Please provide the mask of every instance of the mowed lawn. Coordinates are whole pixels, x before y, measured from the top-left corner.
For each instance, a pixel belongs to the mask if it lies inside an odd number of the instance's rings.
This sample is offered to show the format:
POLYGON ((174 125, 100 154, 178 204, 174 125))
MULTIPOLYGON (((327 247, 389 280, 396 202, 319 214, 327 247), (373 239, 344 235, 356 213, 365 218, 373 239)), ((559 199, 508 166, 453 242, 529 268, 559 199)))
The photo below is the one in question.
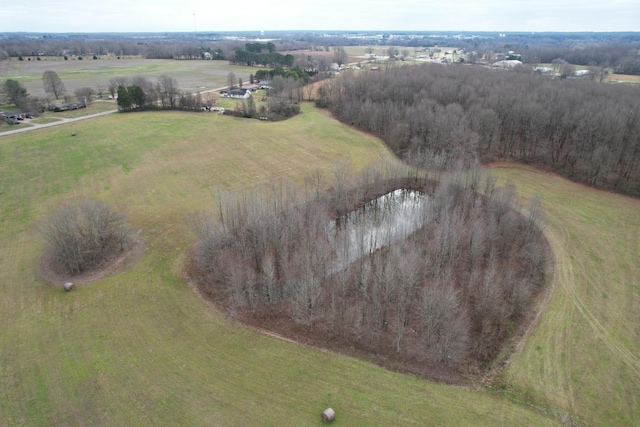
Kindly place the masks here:
POLYGON ((529 197, 538 191, 542 195, 548 234, 555 258, 555 285, 552 296, 528 340, 513 358, 504 375, 511 391, 537 404, 551 403, 572 414, 588 425, 640 425, 640 200, 620 196, 587 188, 552 175, 516 167, 495 169, 498 176, 515 181, 522 195, 529 197))
POLYGON ((273 177, 298 178, 319 168, 329 172, 335 163, 350 159, 356 168, 391 157, 380 140, 344 127, 323 113, 305 105, 303 115, 277 124, 205 114, 166 112, 113 115, 13 136, 0 137, 0 400, 1 425, 289 425, 320 425, 320 413, 329 405, 337 411, 336 425, 542 425, 554 422, 538 412, 491 393, 449 387, 391 372, 354 359, 303 347, 242 328, 199 298, 180 275, 184 254, 194 241, 184 220, 189 212, 212 207, 216 187, 238 188, 273 177), (147 248, 142 258, 126 271, 68 293, 39 281, 36 267, 43 244, 34 229, 37 220, 64 201, 86 196, 104 199, 126 210, 132 224, 139 229, 147 248))

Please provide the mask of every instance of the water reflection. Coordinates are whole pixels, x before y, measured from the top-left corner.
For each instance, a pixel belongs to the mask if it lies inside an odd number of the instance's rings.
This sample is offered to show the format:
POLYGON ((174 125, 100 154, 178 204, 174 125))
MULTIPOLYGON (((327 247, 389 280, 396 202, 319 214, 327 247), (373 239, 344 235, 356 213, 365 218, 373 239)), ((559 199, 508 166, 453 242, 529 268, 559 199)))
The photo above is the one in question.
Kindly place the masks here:
POLYGON ((400 189, 384 195, 345 215, 330 223, 327 228, 330 241, 333 243, 337 256, 331 273, 339 271, 358 259, 374 252, 382 247, 406 238, 425 224, 424 208, 428 198, 424 193, 412 190, 400 189))

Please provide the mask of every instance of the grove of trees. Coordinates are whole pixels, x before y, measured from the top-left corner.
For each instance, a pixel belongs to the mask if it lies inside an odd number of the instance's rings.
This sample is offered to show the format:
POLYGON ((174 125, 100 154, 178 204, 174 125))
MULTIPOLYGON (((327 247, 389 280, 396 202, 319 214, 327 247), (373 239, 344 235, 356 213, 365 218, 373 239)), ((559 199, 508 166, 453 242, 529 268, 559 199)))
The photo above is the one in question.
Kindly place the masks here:
POLYGON ((554 171, 576 181, 633 195, 640 195, 640 88, 624 85, 609 85, 592 81, 554 80, 539 75, 456 65, 448 66, 427 64, 422 66, 398 67, 382 73, 342 74, 339 78, 327 80, 318 92, 318 105, 327 106, 339 120, 380 135, 388 145, 411 164, 444 168, 460 161, 468 165, 505 159, 531 164, 554 171))
POLYGON ((240 47, 236 47, 234 57, 230 59, 231 63, 242 64, 249 66, 260 65, 274 67, 280 66, 285 67, 290 67, 293 65, 294 57, 290 54, 283 55, 277 52, 274 44, 270 42, 265 44, 259 43, 246 43, 244 49, 240 47))
POLYGON ((176 79, 166 75, 160 75, 155 84, 143 76, 135 76, 132 78, 120 77, 109 80, 109 91, 113 97, 116 97, 118 105, 121 111, 128 111, 144 109, 170 109, 193 110, 200 110, 202 106, 208 102, 198 93, 181 92, 178 83, 176 79))
POLYGON ((80 201, 62 205, 59 209, 48 216, 39 224, 38 231, 48 244, 47 253, 54 269, 75 275, 99 266, 106 261, 129 247, 132 241, 132 232, 126 220, 125 215, 102 201, 84 199, 80 201))
MULTIPOLYGON (((198 241, 192 252, 192 272, 204 294, 244 320, 261 327, 272 327, 281 333, 305 337, 314 342, 343 350, 351 348, 368 355, 384 355, 384 359, 416 373, 437 376, 438 369, 471 365, 481 367, 491 362, 529 308, 532 299, 543 284, 547 265, 547 245, 540 231, 541 219, 539 202, 534 200, 526 217, 518 213, 514 186, 496 188, 495 179, 475 171, 450 175, 438 185, 421 177, 406 178, 406 171, 386 166, 369 168, 356 177, 345 164, 335 166, 331 191, 326 191, 328 179, 320 173, 307 177, 303 190, 287 182, 275 182, 246 191, 218 193, 216 208, 209 212, 194 213, 189 221, 198 241), (328 225, 350 210, 395 188, 413 188, 430 194, 420 213, 426 225, 406 240, 378 250, 354 261, 348 247, 334 244, 346 240, 330 237, 328 225)), ((364 230, 357 229, 358 239, 364 239, 364 230)))

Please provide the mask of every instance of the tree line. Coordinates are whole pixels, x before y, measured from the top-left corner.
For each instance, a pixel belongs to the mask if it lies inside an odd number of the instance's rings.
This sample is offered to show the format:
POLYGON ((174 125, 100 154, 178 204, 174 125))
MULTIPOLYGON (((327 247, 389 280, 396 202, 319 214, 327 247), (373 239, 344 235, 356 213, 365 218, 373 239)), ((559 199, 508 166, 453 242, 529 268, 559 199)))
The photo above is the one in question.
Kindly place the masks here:
POLYGON ((254 76, 256 80, 270 80, 276 76, 280 76, 284 78, 291 78, 295 80, 302 79, 306 84, 314 76, 318 74, 318 70, 314 68, 307 68, 303 69, 298 65, 287 70, 282 67, 278 67, 271 69, 261 69, 257 70, 254 76))
POLYGON ((576 181, 633 195, 640 195, 640 109, 638 103, 640 88, 627 85, 609 85, 593 81, 555 80, 539 75, 473 67, 426 64, 422 66, 400 67, 380 73, 370 72, 358 74, 348 73, 325 82, 318 92, 318 105, 328 107, 339 120, 380 135, 393 150, 412 164, 446 168, 459 162, 470 165, 504 159, 519 161, 554 171, 576 181))
POLYGON ((229 60, 234 64, 243 64, 249 66, 253 66, 260 65, 274 67, 291 67, 295 59, 293 55, 289 54, 284 55, 277 52, 274 43, 268 43, 264 44, 260 43, 246 43, 245 48, 237 47, 235 49, 235 55, 229 60))
POLYGON ((146 109, 168 109, 199 110, 205 105, 210 105, 212 103, 211 99, 203 97, 200 93, 193 93, 181 91, 178 83, 176 79, 167 75, 160 75, 155 83, 143 76, 134 76, 133 78, 121 77, 111 79, 108 86, 108 89, 112 97, 117 98, 117 103, 121 111, 128 111, 146 109))
MULTIPOLYGON (((368 168, 356 177, 347 164, 338 164, 329 178, 319 172, 307 177, 303 189, 282 180, 244 191, 218 192, 215 210, 191 214, 189 222, 198 240, 192 251, 192 270, 203 293, 233 312, 242 313, 257 322, 276 323, 285 319, 298 325, 297 333, 309 335, 329 345, 335 340, 345 342, 371 354, 385 354, 388 358, 408 361, 415 366, 457 366, 465 361, 479 366, 490 362, 529 306, 532 298, 543 284, 547 264, 546 244, 540 232, 541 218, 539 202, 534 200, 526 217, 517 213, 516 191, 513 186, 498 188, 493 177, 474 171, 450 175, 439 184, 426 180, 421 173, 410 177, 405 169, 385 165, 368 168), (336 235, 327 232, 329 225, 346 212, 395 188, 414 188, 430 195, 418 214, 426 225, 406 240, 381 249, 353 261, 349 246, 339 235, 349 231, 339 227, 336 235), (334 183, 327 192, 328 181, 334 183)), ((355 227, 356 240, 365 240, 366 229, 355 227)))
POLYGON ((614 72, 622 74, 640 75, 640 41, 623 43, 589 44, 576 49, 575 46, 554 46, 536 45, 530 46, 525 50, 526 54, 522 57, 525 62, 538 63, 550 63, 557 58, 561 58, 569 63, 576 65, 589 66, 596 66, 608 68, 613 68, 614 72))
POLYGON ((60 37, 44 35, 39 38, 14 36, 0 39, 0 60, 9 58, 28 57, 54 57, 75 56, 90 57, 94 55, 99 58, 106 55, 113 56, 140 56, 152 59, 226 59, 234 55, 234 47, 239 46, 239 42, 222 40, 211 42, 192 38, 178 37, 166 39, 131 37, 104 37, 94 38, 89 35, 60 37))

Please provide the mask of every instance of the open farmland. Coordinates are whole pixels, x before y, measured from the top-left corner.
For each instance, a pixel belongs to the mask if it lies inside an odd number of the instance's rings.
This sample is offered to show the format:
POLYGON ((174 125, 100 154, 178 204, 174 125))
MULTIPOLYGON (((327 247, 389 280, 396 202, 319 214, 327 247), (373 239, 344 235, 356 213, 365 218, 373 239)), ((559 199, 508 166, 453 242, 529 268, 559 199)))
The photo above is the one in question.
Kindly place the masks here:
POLYGON ((555 285, 552 297, 528 340, 512 360, 504 375, 508 388, 537 403, 552 402, 590 425, 637 425, 640 421, 640 253, 640 201, 587 188, 552 175, 514 167, 496 169, 498 175, 516 182, 521 193, 528 197, 539 191, 543 195, 549 238, 556 258, 555 285))
POLYGON ((497 169, 500 177, 513 180, 527 199, 540 190, 548 220, 547 233, 556 251, 557 272, 553 293, 529 339, 510 362, 502 378, 504 394, 450 387, 391 372, 358 360, 300 346, 245 329, 200 299, 182 278, 182 260, 194 240, 185 223, 187 213, 211 207, 216 188, 238 188, 281 175, 296 180, 318 168, 329 175, 334 163, 350 158, 356 169, 383 159, 394 160, 379 139, 351 130, 312 107, 303 105, 303 114, 285 122, 270 123, 204 114, 173 112, 121 114, 0 138, 0 320, 0 417, 6 425, 320 425, 320 412, 329 405, 337 411, 335 425, 553 425, 564 416, 593 425, 638 424, 640 417, 636 396, 640 395, 638 337, 640 204, 635 200, 582 188, 557 177, 517 167, 497 169), (43 244, 34 230, 34 222, 66 200, 86 196, 100 198, 125 208, 131 224, 139 229, 147 248, 141 260, 123 272, 67 294, 40 281, 36 267, 43 244))
POLYGON ((154 82, 160 75, 168 75, 176 79, 182 91, 196 92, 210 90, 227 85, 227 76, 230 71, 234 72, 237 77, 248 83, 250 73, 254 73, 258 68, 230 65, 228 61, 178 60, 162 60, 158 59, 102 57, 97 60, 93 60, 88 57, 83 60, 71 59, 66 61, 61 58, 50 58, 43 60, 19 61, 15 59, 0 62, 0 75, 5 79, 14 79, 20 82, 30 94, 38 96, 45 96, 42 79, 43 73, 47 70, 52 70, 56 72, 65 85, 68 94, 72 95, 76 89, 83 87, 90 87, 97 91, 98 85, 102 86, 103 92, 107 93, 109 80, 116 77, 132 77, 138 75, 143 75, 154 82))
POLYGON ((0 150, 2 169, 2 221, 0 245, 0 286, 3 294, 1 315, 4 326, 0 335, 0 416, 6 424, 146 425, 312 425, 320 423, 319 412, 331 404, 344 424, 422 424, 427 420, 440 424, 470 424, 481 418, 487 425, 512 424, 525 420, 529 424, 547 424, 551 421, 528 408, 490 394, 452 388, 393 373, 353 359, 305 348, 244 329, 204 303, 180 277, 182 255, 194 241, 184 223, 187 212, 211 206, 214 188, 242 186, 274 176, 299 177, 317 168, 329 170, 336 161, 351 158, 357 168, 390 155, 379 140, 346 128, 315 109, 305 108, 303 115, 284 122, 268 123, 210 115, 168 112, 115 115, 1 139, 0 150), (132 225, 139 227, 147 248, 141 260, 124 272, 67 294, 39 281, 35 267, 43 245, 33 229, 34 222, 60 202, 78 196, 93 196, 126 206, 132 225))

